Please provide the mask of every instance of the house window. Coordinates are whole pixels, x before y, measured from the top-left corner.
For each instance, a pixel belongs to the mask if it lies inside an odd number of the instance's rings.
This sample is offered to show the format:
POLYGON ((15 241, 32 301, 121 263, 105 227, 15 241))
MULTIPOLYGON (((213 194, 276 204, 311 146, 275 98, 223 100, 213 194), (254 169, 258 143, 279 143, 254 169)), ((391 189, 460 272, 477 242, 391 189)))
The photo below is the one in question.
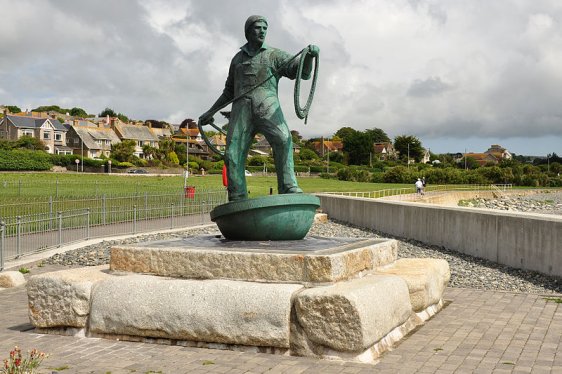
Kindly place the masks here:
POLYGON ((47 140, 50 139, 50 132, 44 132, 43 137, 43 139, 47 140))
POLYGON ((62 141, 62 134, 60 133, 55 133, 55 140, 58 141, 62 141))
POLYGON ((23 134, 23 136, 26 136, 33 137, 33 132, 29 131, 25 131, 24 129, 23 134))
POLYGON ((78 138, 74 138, 73 141, 74 145, 78 145, 79 143, 79 139, 78 138))
POLYGON ((111 144, 110 140, 105 140, 105 146, 110 146, 111 144))

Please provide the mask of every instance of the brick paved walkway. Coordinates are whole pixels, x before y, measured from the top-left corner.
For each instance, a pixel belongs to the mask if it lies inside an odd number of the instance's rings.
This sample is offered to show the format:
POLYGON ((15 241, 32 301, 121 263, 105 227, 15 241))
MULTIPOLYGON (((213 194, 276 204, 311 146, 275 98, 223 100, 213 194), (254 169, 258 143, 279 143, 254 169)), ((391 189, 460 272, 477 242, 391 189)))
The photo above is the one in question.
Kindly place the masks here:
MULTIPOLYGON (((14 345, 18 345, 25 351, 36 348, 50 354, 41 367, 41 373, 171 373, 369 373, 562 373, 562 305, 538 295, 447 288, 445 298, 451 302, 446 308, 404 340, 392 351, 385 354, 377 365, 324 361, 309 358, 289 357, 255 353, 247 353, 114 341, 99 339, 34 334, 27 316, 27 299, 24 287, 0 290, 0 360, 6 358, 14 345)), ((55 270, 59 267, 32 268, 33 274, 55 270)))

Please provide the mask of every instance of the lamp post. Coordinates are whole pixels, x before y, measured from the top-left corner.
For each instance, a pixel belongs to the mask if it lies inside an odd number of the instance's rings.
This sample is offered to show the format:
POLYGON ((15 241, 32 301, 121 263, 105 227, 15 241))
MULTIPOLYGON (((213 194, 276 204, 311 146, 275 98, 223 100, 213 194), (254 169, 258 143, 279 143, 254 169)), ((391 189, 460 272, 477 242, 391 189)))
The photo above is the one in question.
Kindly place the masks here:
POLYGON ((409 165, 410 163, 409 159, 410 151, 410 143, 407 143, 407 169, 409 169, 409 165))
POLYGON ((108 173, 111 174, 111 169, 112 161, 110 160, 108 160, 108 173))
POLYGON ((189 129, 187 125, 186 126, 186 168, 184 182, 184 190, 186 189, 188 184, 189 168, 189 129))
POLYGON ((78 169, 80 161, 79 159, 75 159, 76 167, 77 174, 79 171, 79 169, 78 169))
POLYGON ((83 139, 81 139, 81 172, 85 171, 83 169, 83 168, 84 162, 83 164, 84 152, 84 146, 83 139))

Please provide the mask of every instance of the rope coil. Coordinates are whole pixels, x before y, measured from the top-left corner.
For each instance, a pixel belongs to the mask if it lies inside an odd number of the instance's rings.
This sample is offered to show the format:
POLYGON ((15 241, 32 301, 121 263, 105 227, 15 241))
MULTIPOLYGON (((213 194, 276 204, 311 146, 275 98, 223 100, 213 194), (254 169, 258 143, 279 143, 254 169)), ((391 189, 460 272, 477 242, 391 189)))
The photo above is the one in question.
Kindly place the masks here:
POLYGON ((314 96, 318 73, 319 63, 319 55, 313 56, 314 62, 314 70, 313 77, 309 94, 307 101, 304 107, 300 107, 300 86, 302 77, 301 77, 305 59, 311 48, 307 47, 301 53, 301 57, 299 62, 297 74, 295 82, 294 91, 294 104, 296 116, 300 119, 304 119, 305 124, 307 124, 308 114, 310 110, 314 96))

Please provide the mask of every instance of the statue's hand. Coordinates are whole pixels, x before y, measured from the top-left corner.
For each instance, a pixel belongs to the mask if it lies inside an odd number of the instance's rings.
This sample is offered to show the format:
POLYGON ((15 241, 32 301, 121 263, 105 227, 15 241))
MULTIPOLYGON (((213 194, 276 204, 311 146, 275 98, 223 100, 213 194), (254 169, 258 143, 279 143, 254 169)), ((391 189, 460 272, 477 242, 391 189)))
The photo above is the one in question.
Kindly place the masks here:
POLYGON ((312 56, 314 57, 318 57, 319 55, 320 50, 318 46, 314 45, 309 45, 309 49, 308 53, 312 56))
POLYGON ((198 120, 198 124, 204 125, 207 124, 214 122, 214 120, 212 114, 208 112, 206 112, 200 116, 198 120))

